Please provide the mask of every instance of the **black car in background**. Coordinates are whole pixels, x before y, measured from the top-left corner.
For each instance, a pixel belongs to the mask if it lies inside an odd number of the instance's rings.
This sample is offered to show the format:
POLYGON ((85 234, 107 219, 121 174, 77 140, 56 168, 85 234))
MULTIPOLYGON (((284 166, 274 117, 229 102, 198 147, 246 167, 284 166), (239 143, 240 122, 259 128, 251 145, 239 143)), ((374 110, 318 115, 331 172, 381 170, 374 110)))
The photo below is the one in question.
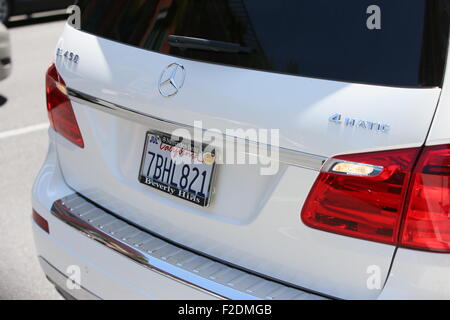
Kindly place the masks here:
POLYGON ((62 9, 66 8, 75 2, 74 0, 0 0, 0 22, 7 22, 10 16, 26 14, 30 14, 39 12, 62 9))

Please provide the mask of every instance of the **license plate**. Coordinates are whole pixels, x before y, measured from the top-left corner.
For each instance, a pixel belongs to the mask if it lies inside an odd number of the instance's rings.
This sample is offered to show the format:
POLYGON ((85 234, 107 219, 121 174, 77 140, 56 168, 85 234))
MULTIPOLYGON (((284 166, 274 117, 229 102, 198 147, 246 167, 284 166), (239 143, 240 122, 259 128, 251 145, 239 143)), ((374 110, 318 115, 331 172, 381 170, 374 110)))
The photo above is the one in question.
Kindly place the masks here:
POLYGON ((185 139, 175 138, 170 135, 159 132, 147 132, 139 179, 141 183, 159 190, 173 196, 190 202, 203 207, 209 206, 211 194, 211 185, 215 168, 216 156, 214 150, 207 150, 206 145, 202 145, 185 139))

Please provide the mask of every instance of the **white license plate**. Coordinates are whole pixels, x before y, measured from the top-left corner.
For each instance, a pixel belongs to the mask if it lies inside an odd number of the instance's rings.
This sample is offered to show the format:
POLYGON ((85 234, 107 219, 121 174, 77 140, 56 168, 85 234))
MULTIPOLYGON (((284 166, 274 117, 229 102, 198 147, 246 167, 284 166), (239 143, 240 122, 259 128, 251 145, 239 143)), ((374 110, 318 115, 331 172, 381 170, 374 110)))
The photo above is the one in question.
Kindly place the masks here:
POLYGON ((147 132, 146 140, 140 172, 139 181, 144 184, 152 187, 175 197, 180 198, 206 208, 209 204, 211 195, 211 185, 213 178, 216 157, 214 150, 205 150, 206 146, 189 141, 171 137, 170 135, 159 132, 147 132))

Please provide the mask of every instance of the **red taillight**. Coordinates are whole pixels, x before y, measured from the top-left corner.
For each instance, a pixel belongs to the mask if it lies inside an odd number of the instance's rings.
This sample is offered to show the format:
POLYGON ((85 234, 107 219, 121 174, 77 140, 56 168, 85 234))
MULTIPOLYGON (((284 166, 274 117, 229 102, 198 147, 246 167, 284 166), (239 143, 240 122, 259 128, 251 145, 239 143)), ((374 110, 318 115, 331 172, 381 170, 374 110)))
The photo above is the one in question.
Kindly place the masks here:
POLYGON ((421 148, 408 149, 339 156, 324 168, 311 191, 302 211, 302 220, 306 225, 320 230, 363 239, 392 244, 397 244, 402 214, 411 172, 421 148))
POLYGON ((57 71, 56 67, 53 63, 48 70, 46 76, 46 84, 47 106, 48 114, 51 126, 64 137, 78 146, 84 149, 84 142, 69 98, 67 94, 67 89, 64 81, 57 71))
POLYGON ((443 145, 439 146, 426 147, 421 156, 414 171, 410 188, 404 224, 400 241, 400 245, 406 247, 441 252, 450 252, 450 145, 443 145))
POLYGON ((450 253, 450 145, 441 145, 422 148, 410 149, 340 156, 328 163, 314 185, 302 211, 302 219, 305 224, 313 228, 343 235, 415 249, 450 253))
POLYGON ((42 229, 46 232, 49 233, 49 226, 48 222, 33 209, 32 212, 33 219, 36 224, 42 229))

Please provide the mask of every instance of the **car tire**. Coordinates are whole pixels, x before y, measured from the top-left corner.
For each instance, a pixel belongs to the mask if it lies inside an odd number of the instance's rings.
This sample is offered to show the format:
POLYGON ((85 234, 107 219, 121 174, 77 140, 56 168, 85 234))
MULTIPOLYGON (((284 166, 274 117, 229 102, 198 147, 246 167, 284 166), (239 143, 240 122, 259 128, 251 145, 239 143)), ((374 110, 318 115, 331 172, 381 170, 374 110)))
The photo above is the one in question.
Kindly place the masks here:
POLYGON ((9 0, 0 0, 0 23, 6 23, 8 20, 11 13, 11 4, 9 0))

